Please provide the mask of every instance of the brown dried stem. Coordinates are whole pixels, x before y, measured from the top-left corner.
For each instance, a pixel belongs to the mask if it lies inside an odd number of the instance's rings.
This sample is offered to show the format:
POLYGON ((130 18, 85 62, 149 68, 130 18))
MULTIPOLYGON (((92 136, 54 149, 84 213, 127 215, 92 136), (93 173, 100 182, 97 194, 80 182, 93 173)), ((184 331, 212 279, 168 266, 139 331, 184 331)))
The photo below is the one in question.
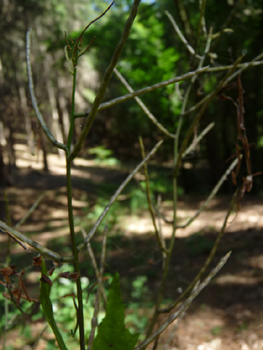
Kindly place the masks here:
POLYGON ((210 282, 212 278, 216 275, 225 264, 230 256, 231 252, 229 252, 222 258, 216 266, 209 274, 205 279, 197 288, 193 290, 193 292, 186 300, 178 309, 178 310, 171 314, 169 316, 157 330, 155 331, 135 348, 135 350, 138 350, 145 349, 147 345, 149 345, 157 337, 176 319, 181 315, 197 296, 210 282))

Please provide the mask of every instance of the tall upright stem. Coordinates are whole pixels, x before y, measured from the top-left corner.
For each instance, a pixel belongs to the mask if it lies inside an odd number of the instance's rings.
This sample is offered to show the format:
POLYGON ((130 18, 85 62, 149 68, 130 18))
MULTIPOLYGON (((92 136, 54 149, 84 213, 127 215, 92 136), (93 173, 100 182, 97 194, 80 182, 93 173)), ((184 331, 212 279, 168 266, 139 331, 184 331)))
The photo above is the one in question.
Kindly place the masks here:
MULTIPOLYGON (((74 257, 74 261, 73 262, 74 266, 74 270, 76 273, 80 273, 79 260, 79 251, 77 247, 76 242, 74 226, 74 222, 72 200, 72 192, 71 169, 72 161, 67 158, 67 172, 66 176, 67 184, 67 190, 68 212, 68 216, 70 232, 71 243, 72 253, 74 257)), ((83 304, 81 281, 79 277, 76 282, 77 288, 77 296, 78 302, 77 317, 79 329, 79 334, 80 340, 79 342, 81 350, 85 350, 85 331, 84 327, 83 304)), ((67 147, 69 154, 71 146, 74 128, 75 99, 76 79, 77 68, 75 65, 73 75, 72 100, 70 126, 67 143, 67 147)))
POLYGON ((76 84, 77 66, 74 67, 73 76, 73 82, 72 93, 72 97, 71 104, 72 102, 71 108, 70 125, 70 126, 67 143, 67 148, 69 152, 70 154, 70 152, 72 141, 74 126, 74 122, 75 104, 75 96, 76 84))
MULTIPOLYGON (((71 171, 71 163, 67 158, 67 172, 66 176, 67 180, 67 189, 68 211, 68 215, 70 232, 71 244, 72 251, 74 258, 74 271, 80 274, 79 260, 79 256, 78 258, 79 252, 76 243, 74 227, 73 207, 72 204, 72 194, 71 171)), ((77 286, 77 293, 78 305, 77 316, 79 329, 80 343, 80 349, 85 350, 85 333, 84 326, 83 305, 81 281, 79 277, 76 282, 77 286)))
MULTIPOLYGON (((159 290, 157 300, 155 304, 155 309, 146 333, 146 338, 147 338, 152 334, 154 326, 157 320, 159 313, 159 311, 163 298, 164 291, 168 273, 169 269, 171 256, 173 251, 176 232, 177 220, 177 178, 174 174, 173 179, 173 229, 170 243, 167 256, 165 261, 163 275, 162 274, 162 279, 159 290)), ((178 147, 178 143, 177 139, 179 136, 179 132, 177 132, 177 136, 174 141, 174 163, 175 165, 177 161, 178 147)))

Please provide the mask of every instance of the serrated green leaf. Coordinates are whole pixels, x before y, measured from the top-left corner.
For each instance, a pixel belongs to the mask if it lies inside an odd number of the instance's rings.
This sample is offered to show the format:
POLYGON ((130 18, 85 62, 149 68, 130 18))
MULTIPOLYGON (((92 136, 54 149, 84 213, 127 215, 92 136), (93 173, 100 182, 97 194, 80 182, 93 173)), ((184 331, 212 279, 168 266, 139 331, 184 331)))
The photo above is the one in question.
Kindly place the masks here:
POLYGON ((136 344, 138 338, 138 334, 131 334, 129 330, 125 328, 124 317, 124 308, 121 296, 119 279, 119 275, 115 274, 109 291, 108 300, 106 311, 106 315, 102 322, 99 326, 97 335, 94 341, 92 349, 95 350, 103 350, 107 349, 116 350, 130 350, 134 348, 136 344))

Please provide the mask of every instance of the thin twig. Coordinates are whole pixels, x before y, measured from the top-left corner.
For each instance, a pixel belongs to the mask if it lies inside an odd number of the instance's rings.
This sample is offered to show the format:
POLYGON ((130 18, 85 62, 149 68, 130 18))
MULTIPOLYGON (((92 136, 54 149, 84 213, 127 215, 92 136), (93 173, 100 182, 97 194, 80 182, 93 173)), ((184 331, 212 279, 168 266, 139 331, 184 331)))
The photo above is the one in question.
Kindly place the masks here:
POLYGON ((108 68, 107 69, 98 90, 98 92, 91 108, 88 118, 87 118, 83 129, 76 144, 75 145, 73 150, 69 156, 69 161, 75 158, 81 150, 83 143, 91 128, 98 111, 98 109, 104 96, 106 89, 110 82, 114 67, 115 67, 120 57, 123 48, 129 36, 132 25, 137 14, 138 8, 141 0, 134 0, 130 13, 129 17, 126 22, 122 35, 120 42, 117 45, 108 68))
MULTIPOLYGON (((5 298, 4 309, 5 307, 5 325, 4 330, 3 345, 3 349, 5 350, 6 345, 7 333, 8 326, 9 310, 9 302, 7 298, 5 298)), ((9 207, 9 201, 8 196, 6 190, 4 191, 5 205, 6 217, 6 221, 11 227, 11 219, 9 207)), ((10 265, 11 257, 10 259, 11 243, 11 239, 9 235, 7 242, 6 251, 5 266, 9 266, 10 265)), ((5 293, 11 292, 10 291, 6 286, 5 288, 5 293)))
MULTIPOLYGON (((211 192, 211 193, 207 199, 204 203, 197 211, 194 215, 194 216, 188 219, 184 224, 178 225, 176 226, 177 230, 178 228, 182 229, 187 227, 188 226, 204 211, 211 201, 215 196, 221 187, 223 183, 227 178, 227 177, 238 163, 238 158, 236 158, 231 164, 220 179, 211 192)), ((165 223, 169 224, 173 224, 173 220, 169 219, 166 218, 160 211, 159 207, 157 207, 153 205, 153 207, 158 216, 158 218, 161 218, 165 223)), ((147 191, 143 188, 139 182, 136 183, 145 194, 146 192, 147 191)))
MULTIPOLYGON (((175 152, 174 161, 174 165, 175 167, 178 161, 178 157, 181 155, 179 154, 178 156, 179 143, 179 139, 184 119, 183 118, 183 117, 188 101, 191 90, 194 85, 196 79, 197 79, 197 75, 193 76, 184 96, 181 112, 178 123, 176 134, 176 138, 174 142, 175 146, 174 145, 175 152)), ((212 36, 212 29, 210 29, 208 38, 207 39, 206 44, 203 55, 202 56, 199 62, 198 69, 202 69, 205 59, 210 49, 211 40, 212 36)))
MULTIPOLYGON (((162 302, 165 289, 165 286, 168 274, 169 266, 174 246, 175 239, 177 227, 177 199, 178 193, 177 174, 174 170, 173 175, 173 221, 172 225, 173 225, 171 237, 169 245, 167 257, 164 261, 162 279, 160 285, 156 302, 154 308, 153 315, 150 321, 147 329, 146 336, 150 336, 152 334, 154 326, 157 320, 158 316, 158 311, 162 302)), ((183 122, 183 117, 181 112, 178 123, 176 133, 176 137, 174 140, 174 169, 176 169, 176 165, 180 162, 181 153, 179 151, 179 140, 183 122)), ((185 111, 191 89, 197 76, 193 76, 184 96, 182 107, 182 112, 185 111)), ((205 58, 210 46, 211 40, 211 30, 207 41, 204 53, 202 57, 199 62, 199 68, 201 69, 205 58)))
POLYGON ((154 154, 161 145, 163 141, 161 141, 163 140, 159 141, 142 162, 137 165, 137 166, 123 182, 119 187, 111 198, 109 202, 104 209, 102 213, 97 220, 90 231, 89 232, 86 239, 78 247, 79 251, 82 251, 85 247, 87 243, 91 240, 102 221, 104 219, 113 203, 115 202, 118 196, 133 177, 137 172, 144 164, 144 163, 148 161, 150 157, 154 154))
POLYGON ((81 56, 87 51, 94 39, 92 41, 84 51, 78 54, 79 46, 81 44, 83 37, 84 34, 90 26, 101 18, 108 12, 115 2, 114 0, 103 13, 93 20, 84 28, 82 32, 77 39, 76 42, 72 56, 73 66, 74 68, 77 64, 77 61, 80 56, 81 56))
MULTIPOLYGON (((187 310, 189 306, 187 307, 186 307, 184 311, 180 314, 175 325, 171 331, 169 337, 166 342, 162 350, 166 350, 168 348, 169 344, 170 341, 174 338, 174 334, 178 328, 180 324, 180 323, 185 315, 187 310)), ((199 287, 200 283, 201 282, 197 282, 193 290, 193 291, 197 289, 199 287)))
MULTIPOLYGON (((95 255, 92 248, 90 243, 87 244, 87 249, 90 257, 91 259, 92 264, 97 278, 98 281, 100 276, 100 275, 98 267, 96 260, 95 255)), ((102 288, 102 295, 105 303, 106 305, 107 300, 104 288, 102 288)), ((84 239, 87 237, 87 234, 85 230, 81 227, 82 232, 84 239)))
POLYGON ((43 246, 37 242, 32 240, 13 228, 12 228, 6 224, 4 222, 0 221, 0 230, 1 232, 6 233, 14 239, 19 243, 19 241, 27 244, 31 247, 38 251, 41 255, 47 259, 52 260, 58 262, 70 262, 74 261, 72 256, 68 257, 62 257, 58 254, 47 248, 43 246))
POLYGON ((173 338, 174 340, 175 333, 177 330, 180 324, 180 323, 185 315, 188 308, 188 306, 179 316, 177 320, 177 322, 171 331, 169 336, 165 344, 162 349, 163 350, 167 350, 169 345, 170 341, 172 341, 173 338))
MULTIPOLYGON (((175 138, 175 135, 170 133, 162 124, 158 122, 158 121, 141 100, 138 96, 134 97, 135 100, 145 113, 152 122, 166 135, 172 138, 175 138)), ((114 72, 122 83, 127 89, 130 93, 133 93, 134 91, 127 81, 119 71, 115 68, 114 67, 114 72)))
POLYGON ((43 334, 47 329, 49 325, 47 323, 43 328, 42 330, 37 337, 34 342, 34 344, 33 344, 31 349, 33 350, 36 349, 37 346, 39 342, 43 335, 43 334))
MULTIPOLYGON (((191 72, 185 74, 185 75, 173 78, 163 82, 155 84, 151 86, 138 90, 133 93, 127 94, 123 96, 116 98, 104 103, 100 104, 100 105, 97 111, 99 112, 111 107, 140 95, 147 93, 174 83, 178 83, 179 82, 204 72, 208 73, 212 73, 224 71, 233 68, 233 65, 229 65, 227 66, 210 67, 208 66, 198 70, 191 72)), ((183 113, 183 116, 195 110, 203 104, 211 95, 207 95, 206 97, 188 110, 183 113)), ((251 62, 244 63, 236 65, 238 69, 243 67, 248 68, 248 65, 253 67, 258 66, 263 64, 263 61, 256 61, 251 64, 251 62)), ((80 113, 75 114, 75 118, 80 118, 89 116, 90 110, 80 113)))
POLYGON ((205 15, 204 17, 205 10, 206 0, 199 0, 200 14, 199 20, 198 31, 197 38, 195 46, 195 51, 199 50, 198 49, 201 35, 202 30, 206 38, 207 34, 205 22, 205 15))
MULTIPOLYGON (((165 240, 163 234, 162 227, 162 223, 161 219, 157 214, 158 227, 159 225, 158 230, 160 238, 161 241, 164 247, 166 248, 165 240)), ((165 267, 165 261, 167 257, 167 254, 164 250, 162 253, 162 257, 163 261, 162 265, 163 271, 165 267)), ((161 196, 159 193, 157 200, 157 210, 158 212, 161 206, 161 196)))
POLYGON ((50 142, 56 147, 62 149, 67 153, 67 149, 66 145, 59 142, 55 139, 44 120, 42 115, 39 109, 34 90, 34 87, 32 73, 30 55, 30 44, 31 46, 30 39, 31 30, 30 28, 27 32, 26 39, 26 47, 27 67, 28 79, 29 83, 29 87, 32 103, 34 109, 36 114, 36 116, 40 124, 43 131, 50 142))
POLYGON ((222 258, 216 266, 209 274, 201 284, 193 292, 188 298, 178 309, 178 310, 170 315, 157 330, 152 333, 149 337, 142 342, 134 349, 139 350, 140 350, 144 348, 149 344, 171 324, 175 319, 179 317, 192 302, 203 289, 209 284, 211 280, 220 270, 225 264, 227 261, 231 253, 231 251, 230 251, 222 258))
POLYGON ((193 42, 194 35, 193 34, 193 30, 189 19, 189 15, 185 7, 184 2, 183 0, 177 0, 175 4, 177 5, 177 10, 184 27, 184 31, 188 38, 188 40, 192 41, 193 42))
POLYGON ((13 227, 17 229, 18 228, 23 224, 34 211, 42 200, 44 198, 45 194, 41 194, 37 199, 35 202, 27 212, 24 216, 24 217, 13 227))
POLYGON ((221 187, 223 183, 227 178, 228 176, 237 164, 238 163, 238 159, 236 158, 231 164, 220 179, 211 192, 207 199, 204 203, 195 214, 193 217, 189 218, 185 224, 179 225, 176 227, 181 228, 185 228, 191 224, 206 208, 210 202, 215 196, 221 187))
POLYGON ((226 84, 228 83, 235 78, 240 75, 241 75, 242 72, 248 68, 252 66, 253 66, 253 64, 263 58, 263 53, 261 53, 252 60, 245 65, 243 66, 238 70, 228 77, 228 78, 225 83, 226 84))
MULTIPOLYGON (((155 219, 153 207, 151 199, 151 197, 148 171, 146 162, 145 164, 144 162, 144 170, 146 187, 146 191, 147 199, 149 210, 154 228, 157 241, 162 252, 163 252, 167 255, 168 252, 165 245, 165 242, 162 238, 157 227, 155 219)), ((139 142, 143 160, 145 157, 145 151, 143 141, 141 137, 139 137, 139 142)))
POLYGON ((233 7, 229 14, 229 15, 224 23, 221 28, 219 32, 218 32, 213 35, 213 40, 215 37, 215 40, 213 42, 213 47, 216 47, 219 39, 221 35, 224 31, 227 27, 228 28, 234 16, 237 9, 237 6, 239 2, 240 4, 240 0, 235 0, 233 7))
POLYGON ((196 276, 190 284, 180 296, 171 304, 166 308, 165 309, 161 309, 159 310, 159 314, 161 313, 165 313, 169 312, 181 302, 193 289, 197 282, 201 279, 208 267, 214 257, 220 242, 222 238, 226 228, 229 217, 231 214, 233 209, 236 204, 238 194, 238 190, 236 190, 236 191, 232 197, 232 199, 224 221, 220 231, 212 248, 209 255, 206 260, 205 263, 196 276))
POLYGON ((206 24, 204 13, 206 2, 205 0, 200 0, 200 21, 202 30, 205 36, 206 37, 207 37, 207 33, 206 24))
POLYGON ((212 122, 204 129, 194 141, 186 150, 183 154, 183 158, 185 158, 188 154, 194 150, 196 146, 210 130, 214 127, 215 123, 213 122, 212 122))
POLYGON ((99 311, 100 301, 100 297, 102 290, 102 280, 104 272, 105 261, 106 257, 106 249, 107 237, 106 233, 107 229, 107 225, 105 227, 103 236, 102 247, 99 276, 98 281, 98 287, 96 295, 95 300, 94 310, 92 319, 91 324, 92 325, 89 337, 88 346, 88 350, 92 350, 92 345, 94 341, 95 333, 96 329, 98 325, 97 319, 99 311))
MULTIPOLYGON (((170 84, 173 84, 190 78, 196 75, 198 75, 204 72, 209 69, 209 66, 207 66, 185 74, 156 84, 143 88, 132 93, 127 94, 123 96, 118 97, 107 102, 100 104, 97 111, 102 111, 108 108, 116 105, 120 103, 124 102, 137 96, 156 90, 156 89, 164 87, 170 84)), ((88 116, 91 111, 91 109, 83 113, 81 113, 75 114, 75 118, 78 118, 88 116)))
MULTIPOLYGON (((263 57, 263 53, 254 58, 252 61, 241 64, 236 65, 236 68, 240 68, 239 70, 232 75, 227 79, 225 84, 226 84, 232 80, 246 69, 250 67, 258 66, 263 64, 263 61, 259 60, 263 57)), ((183 115, 186 115, 190 113, 195 111, 209 99, 213 93, 212 91, 211 93, 206 96, 200 101, 195 105, 190 108, 184 112, 183 111, 183 115)), ((214 67, 208 68, 206 72, 211 73, 219 72, 227 70, 233 69, 233 65, 227 65, 229 66, 224 66, 214 67)))
MULTIPOLYGON (((258 66, 263 64, 263 61, 260 61, 258 57, 263 56, 261 55, 260 55, 256 57, 256 58, 249 62, 239 63, 237 66, 237 68, 243 68, 247 69, 249 67, 253 67, 258 66)), ((206 72, 211 73, 219 72, 232 69, 233 67, 233 65, 229 65, 225 66, 220 66, 212 67, 208 68, 206 72)))
POLYGON ((180 166, 182 158, 182 156, 185 151, 190 138, 193 132, 195 127, 206 110, 208 106, 217 94, 228 81, 229 78, 235 70, 237 66, 240 62, 244 56, 240 56, 236 61, 232 68, 218 84, 211 94, 209 98, 205 103, 197 114, 194 118, 183 140, 179 153, 177 157, 176 162, 174 169, 174 176, 176 176, 180 166))
POLYGON ((177 34, 190 53, 190 54, 195 56, 200 59, 201 58, 198 54, 197 56, 196 53, 192 46, 190 45, 185 37, 176 23, 174 19, 171 14, 167 11, 165 11, 165 13, 169 19, 173 26, 177 34))

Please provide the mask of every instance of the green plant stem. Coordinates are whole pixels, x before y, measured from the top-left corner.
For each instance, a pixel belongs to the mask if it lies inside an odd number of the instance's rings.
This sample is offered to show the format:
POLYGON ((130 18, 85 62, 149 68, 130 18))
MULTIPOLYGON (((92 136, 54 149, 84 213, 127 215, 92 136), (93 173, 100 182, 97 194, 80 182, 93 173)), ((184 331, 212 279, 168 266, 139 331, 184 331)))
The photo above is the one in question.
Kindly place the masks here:
MULTIPOLYGON (((79 260, 79 251, 76 244, 76 240, 74 226, 73 208, 72 201, 72 191, 71 170, 71 166, 72 162, 67 158, 67 172, 66 176, 67 184, 67 189, 68 211, 68 216, 71 242, 72 254, 74 258, 73 265, 74 263, 74 270, 76 273, 80 273, 79 260)), ((77 288, 77 293, 78 305, 77 316, 79 328, 80 346, 80 350, 85 350, 85 333, 84 324, 83 305, 83 301, 81 284, 81 280, 79 277, 76 282, 77 288)))
POLYGON ((74 128, 74 122, 75 104, 75 98, 76 82, 77 70, 77 66, 74 66, 73 69, 74 69, 73 74, 73 79, 72 94, 71 109, 70 126, 68 136, 67 144, 67 148, 70 154, 70 152, 74 128))
MULTIPOLYGON (((242 72, 250 67, 254 67, 263 64, 263 61, 259 60, 263 57, 263 53, 261 53, 261 54, 257 56, 252 60, 243 64, 239 63, 237 65, 235 61, 234 65, 218 67, 214 67, 207 69, 207 72, 211 73, 216 72, 218 72, 226 70, 231 70, 233 73, 233 68, 235 65, 235 68, 240 68, 232 74, 228 76, 226 80, 224 82, 225 85, 242 73, 242 72)), ((211 93, 207 95, 200 101, 195 105, 190 108, 186 111, 185 110, 184 115, 188 114, 196 110, 202 105, 209 100, 214 93, 214 91, 211 92, 211 93)), ((240 57, 238 60, 240 61, 240 57)))
MULTIPOLYGON (((175 138, 175 135, 171 134, 155 117, 146 106, 139 97, 135 96, 134 98, 137 103, 142 109, 150 120, 166 135, 172 138, 175 138)), ((114 67, 114 72, 117 76, 118 78, 130 93, 133 93, 134 91, 120 72, 115 68, 114 67)))
POLYGON ((240 189, 237 189, 232 197, 231 203, 229 208, 225 217, 225 219, 220 231, 212 248, 209 255, 206 260, 203 266, 199 271, 194 279, 181 295, 170 305, 166 308, 158 311, 160 312, 158 313, 164 313, 169 312, 174 308, 186 297, 191 293, 194 288, 196 284, 203 276, 215 255, 226 228, 229 217, 230 216, 235 205, 236 205, 237 197, 239 190, 240 189))
MULTIPOLYGON (((60 332, 54 317, 53 308, 52 302, 50 298, 50 294, 51 286, 48 284, 41 281, 40 284, 40 298, 43 311, 45 315, 46 319, 50 326, 54 334, 60 350, 68 350, 65 344, 62 336, 60 332)), ((47 274, 47 269, 46 265, 45 260, 42 260, 42 276, 47 274)))
MULTIPOLYGON (((144 164, 144 169, 146 188, 146 193, 149 210, 154 228, 157 241, 159 245, 160 250, 163 252, 165 257, 168 252, 165 245, 165 242, 158 229, 156 223, 153 206, 151 199, 151 193, 149 179, 147 164, 145 162, 144 164)), ((142 159, 145 159, 145 151, 143 141, 141 135, 139 138, 140 148, 141 146, 142 159)))
MULTIPOLYGON (((228 66, 205 67, 192 72, 187 73, 179 77, 176 77, 166 81, 152 85, 147 87, 122 96, 111 100, 107 102, 101 103, 97 111, 98 112, 124 102, 135 97, 155 90, 163 87, 177 82, 182 81, 196 75, 203 73, 214 73, 229 70, 234 66, 232 65, 226 65, 228 66)), ((242 63, 238 64, 236 68, 242 68, 246 69, 251 66, 254 67, 261 65, 263 65, 263 61, 258 61, 258 56, 257 59, 250 62, 242 63)), ((185 112, 184 115, 188 114, 193 111, 197 109, 201 105, 211 96, 209 94, 195 105, 185 112)), ((75 113, 75 119, 89 116, 90 110, 85 112, 75 113)))
POLYGON ((172 235, 169 247, 167 256, 165 260, 164 267, 164 269, 160 286, 156 303, 155 302, 154 312, 150 322, 148 326, 146 334, 146 338, 150 337, 153 331, 154 326, 157 320, 159 313, 160 306, 163 299, 163 295, 169 269, 171 256, 173 251, 176 232, 177 219, 177 179, 175 176, 173 179, 173 199, 174 203, 173 216, 174 216, 173 229, 172 235))
MULTIPOLYGON (((189 43, 185 37, 182 32, 179 28, 174 19, 168 11, 165 11, 165 13, 168 17, 174 28, 177 34, 186 47, 190 54, 196 56, 196 53, 192 46, 189 43)), ((197 55, 198 59, 199 58, 201 57, 197 55)))
POLYGON ((205 12, 206 0, 200 0, 200 13, 198 29, 198 33, 196 42, 195 46, 195 50, 197 53, 200 41, 202 29, 204 32, 204 34, 207 34, 205 24, 205 18, 204 14, 205 12))
POLYGON ((134 350, 142 350, 146 348, 148 344, 149 344, 153 341, 177 318, 185 311, 200 292, 209 284, 211 280, 219 271, 225 264, 231 254, 231 250, 222 258, 216 266, 209 274, 202 283, 197 286, 196 287, 191 294, 186 300, 178 309, 178 310, 171 314, 162 324, 157 330, 153 332, 150 336, 137 346, 134 350))
POLYGON ((110 82, 114 67, 115 67, 120 57, 123 48, 129 36, 132 25, 137 14, 138 8, 141 0, 134 0, 134 2, 131 9, 130 14, 126 22, 120 41, 117 45, 108 68, 105 73, 102 81, 98 90, 98 92, 91 108, 89 115, 85 123, 84 129, 81 133, 77 142, 74 147, 74 148, 69 157, 70 160, 73 160, 78 154, 82 147, 83 143, 91 128, 101 102, 104 96, 106 89, 110 82))
MULTIPOLYGON (((153 330, 155 324, 157 320, 159 313, 160 306, 162 301, 166 282, 169 269, 170 261, 174 246, 175 239, 177 227, 177 194, 178 190, 177 179, 177 172, 173 172, 173 226, 171 238, 167 256, 164 265, 164 270, 160 287, 155 307, 153 316, 148 327, 146 337, 149 337, 153 330)), ((180 135, 183 122, 183 114, 186 108, 190 92, 196 78, 196 74, 192 78, 184 97, 181 114, 179 120, 176 132, 176 136, 174 140, 174 168, 176 168, 179 160, 180 162, 179 142, 180 135)), ((210 48, 211 38, 212 32, 211 32, 207 41, 206 47, 203 55, 199 63, 199 69, 201 69, 205 59, 206 55, 210 48)))
POLYGON ((81 251, 84 249, 96 232, 103 219, 104 219, 113 203, 115 202, 118 196, 133 177, 138 170, 142 167, 157 150, 161 145, 163 142, 163 140, 160 140, 149 153, 136 167, 128 176, 122 183, 115 192, 108 203, 105 207, 101 215, 100 215, 95 223, 87 235, 83 243, 79 244, 78 246, 78 250, 81 251))
POLYGON ((217 94, 225 85, 229 80, 229 77, 233 75, 233 73, 236 69, 238 64, 239 64, 243 57, 244 56, 240 56, 236 61, 232 68, 218 84, 205 103, 197 114, 194 118, 192 123, 188 129, 188 130, 183 140, 182 144, 178 153, 177 160, 175 164, 174 171, 174 176, 177 176, 181 162, 183 154, 185 151, 190 138, 193 132, 195 127, 204 113, 211 102, 217 94))
MULTIPOLYGON (((3 350, 7 349, 6 348, 6 339, 8 326, 9 310, 9 302, 7 298, 5 298, 5 324, 4 333, 3 346, 3 350)), ((4 191, 5 204, 6 218, 6 223, 7 221, 8 225, 11 225, 11 220, 9 207, 9 203, 8 196, 6 191, 4 191)), ((8 236, 6 253, 6 257, 5 262, 6 266, 9 266, 10 262, 10 256, 11 240, 10 236, 8 236)), ((5 292, 8 293, 8 290, 5 286, 5 292)))
MULTIPOLYGON (((173 251, 176 232, 177 218, 177 177, 173 173, 173 226, 170 244, 168 249, 168 253, 165 260, 162 278, 158 294, 157 301, 156 301, 153 315, 147 329, 146 338, 148 338, 152 334, 154 326, 157 320, 159 313, 160 306, 162 301, 169 268, 172 251, 173 251)), ((176 132, 176 136, 174 140, 174 167, 177 163, 178 155, 179 142, 179 138, 183 120, 181 113, 179 120, 178 126, 176 132)), ((190 84, 188 88, 183 102, 182 111, 184 111, 187 103, 192 84, 190 84)))
MULTIPOLYGON (((154 91, 157 89, 162 88, 168 85, 185 80, 209 70, 209 66, 207 66, 200 69, 194 70, 196 71, 189 72, 180 76, 175 77, 171 79, 157 83, 153 85, 149 86, 119 97, 103 103, 101 103, 97 111, 102 111, 106 109, 129 100, 137 96, 139 96, 149 92, 154 91)), ((75 114, 75 118, 87 117, 90 113, 91 109, 85 112, 75 114)))

